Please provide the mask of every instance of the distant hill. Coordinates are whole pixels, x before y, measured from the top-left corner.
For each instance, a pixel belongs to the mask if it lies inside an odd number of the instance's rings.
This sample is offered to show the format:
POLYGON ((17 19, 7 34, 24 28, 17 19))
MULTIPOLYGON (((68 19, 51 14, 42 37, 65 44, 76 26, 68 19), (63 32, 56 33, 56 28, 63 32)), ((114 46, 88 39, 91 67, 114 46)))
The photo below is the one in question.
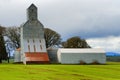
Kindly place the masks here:
POLYGON ((120 53, 114 52, 106 52, 106 56, 120 56, 120 53))

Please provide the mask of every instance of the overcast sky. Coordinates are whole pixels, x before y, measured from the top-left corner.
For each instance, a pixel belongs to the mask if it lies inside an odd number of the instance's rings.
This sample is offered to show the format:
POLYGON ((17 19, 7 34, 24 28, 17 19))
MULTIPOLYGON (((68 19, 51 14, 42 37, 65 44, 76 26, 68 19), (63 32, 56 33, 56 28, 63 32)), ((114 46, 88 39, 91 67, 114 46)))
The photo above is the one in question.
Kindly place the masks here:
POLYGON ((33 2, 38 8, 38 18, 40 21, 44 26, 45 27, 50 28, 61 34, 61 35, 64 41, 65 40, 70 37, 75 36, 79 36, 85 39, 87 39, 87 42, 93 47, 98 47, 103 48, 107 51, 115 51, 120 52, 120 0, 0 0, 0 25, 8 27, 13 26, 19 26, 25 22, 26 22, 26 10, 33 2), (106 44, 111 44, 109 45, 106 44), (114 48, 113 46, 114 44, 114 48))

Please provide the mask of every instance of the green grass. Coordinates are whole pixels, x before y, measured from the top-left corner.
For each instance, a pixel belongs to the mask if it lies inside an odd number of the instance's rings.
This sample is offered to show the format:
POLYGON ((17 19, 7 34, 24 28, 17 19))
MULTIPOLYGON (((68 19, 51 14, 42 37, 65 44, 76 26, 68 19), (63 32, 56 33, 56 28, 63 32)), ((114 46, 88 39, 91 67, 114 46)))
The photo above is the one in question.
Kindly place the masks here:
POLYGON ((114 62, 113 64, 112 62, 110 63, 110 62, 106 64, 108 65, 62 65, 58 64, 60 65, 55 64, 45 65, 31 65, 15 64, 0 64, 0 80, 120 80, 120 63, 114 62))

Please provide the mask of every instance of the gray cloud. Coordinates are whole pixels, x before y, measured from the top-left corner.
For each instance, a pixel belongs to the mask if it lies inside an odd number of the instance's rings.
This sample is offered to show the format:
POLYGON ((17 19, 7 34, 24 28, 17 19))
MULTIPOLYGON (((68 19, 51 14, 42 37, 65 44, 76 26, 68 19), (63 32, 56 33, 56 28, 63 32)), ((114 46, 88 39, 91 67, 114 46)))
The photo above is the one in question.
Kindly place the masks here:
POLYGON ((118 0, 38 0, 15 0, 1 0, 0 3, 0 7, 1 11, 0 16, 0 24, 4 26, 18 26, 26 21, 26 8, 32 3, 33 3, 38 7, 39 13, 38 11, 39 19, 43 24, 45 26, 57 31, 59 33, 60 33, 63 38, 66 39, 72 36, 81 36, 82 38, 101 37, 111 36, 111 35, 115 36, 119 36, 120 34, 120 27, 119 29, 120 21, 120 9, 119 11, 120 5, 119 6, 120 1, 118 0))
POLYGON ((99 38, 95 38, 87 39, 88 44, 92 47, 95 48, 102 48, 106 51, 108 52, 111 51, 116 52, 120 52, 120 48, 119 50, 120 44, 120 36, 117 37, 113 36, 108 36, 110 37, 99 38))

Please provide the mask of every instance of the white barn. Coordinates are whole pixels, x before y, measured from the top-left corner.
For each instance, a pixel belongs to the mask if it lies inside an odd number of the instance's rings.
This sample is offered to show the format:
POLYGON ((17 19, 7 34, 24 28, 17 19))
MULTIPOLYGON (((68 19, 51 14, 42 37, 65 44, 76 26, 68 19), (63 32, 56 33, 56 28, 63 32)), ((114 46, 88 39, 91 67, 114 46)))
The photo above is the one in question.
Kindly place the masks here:
POLYGON ((21 60, 22 60, 24 64, 29 63, 49 63, 49 59, 46 48, 44 34, 44 27, 42 23, 38 20, 37 9, 37 8, 33 3, 27 10, 27 20, 25 24, 21 27, 21 60))
POLYGON ((105 51, 102 49, 90 49, 92 48, 86 49, 75 49, 67 48, 69 49, 65 48, 64 49, 62 48, 60 49, 58 49, 57 55, 59 63, 64 64, 81 64, 79 63, 83 62, 87 64, 89 64, 97 62, 101 64, 105 64, 106 62, 106 58, 105 51))

